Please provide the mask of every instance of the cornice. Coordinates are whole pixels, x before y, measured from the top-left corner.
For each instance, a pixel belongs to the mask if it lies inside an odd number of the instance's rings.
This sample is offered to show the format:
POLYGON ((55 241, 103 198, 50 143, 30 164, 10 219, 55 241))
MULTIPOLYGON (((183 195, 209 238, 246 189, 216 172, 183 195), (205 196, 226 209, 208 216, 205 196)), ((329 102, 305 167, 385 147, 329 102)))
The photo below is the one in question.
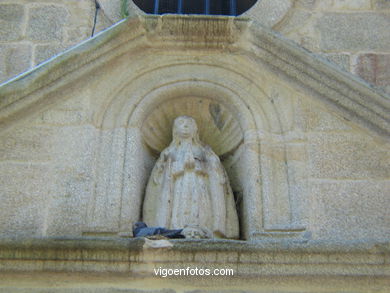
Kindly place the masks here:
POLYGON ((247 56, 266 66, 288 82, 300 88, 329 107, 340 116, 367 129, 385 139, 390 138, 390 98, 359 78, 342 70, 316 55, 306 50, 276 33, 246 18, 199 16, 181 16, 175 15, 153 16, 142 16, 138 15, 122 21, 105 31, 56 57, 0 86, 0 130, 9 127, 14 122, 22 119, 49 101, 55 102, 55 96, 50 94, 75 82, 104 63, 133 50, 144 50, 146 54, 150 54, 149 49, 165 50, 169 53, 173 50, 198 50, 237 54, 247 56))
POLYGON ((390 276, 388 259, 390 255, 389 243, 363 242, 337 242, 321 241, 295 242, 291 240, 250 242, 227 240, 159 240, 155 241, 142 238, 100 238, 84 237, 80 238, 0 239, 0 271, 31 271, 93 272, 97 270, 101 272, 132 273, 147 276, 153 274, 153 266, 172 267, 203 266, 219 264, 234 268, 236 276, 269 276, 273 275, 284 276, 332 275, 355 276, 390 276))

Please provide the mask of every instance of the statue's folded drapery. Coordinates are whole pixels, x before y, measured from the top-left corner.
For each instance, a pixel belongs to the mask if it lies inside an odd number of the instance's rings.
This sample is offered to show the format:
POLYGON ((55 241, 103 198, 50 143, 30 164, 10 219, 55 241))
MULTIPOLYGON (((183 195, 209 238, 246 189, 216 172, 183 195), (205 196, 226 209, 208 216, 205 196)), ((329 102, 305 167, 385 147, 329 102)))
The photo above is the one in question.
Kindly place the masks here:
POLYGON ((197 127, 194 119, 186 116, 176 118, 173 128, 173 140, 169 147, 162 152, 152 172, 147 186, 143 209, 143 219, 148 225, 165 227, 173 229, 192 227, 207 230, 216 237, 239 238, 238 218, 233 195, 227 175, 218 157, 209 147, 202 144, 198 138, 197 127))

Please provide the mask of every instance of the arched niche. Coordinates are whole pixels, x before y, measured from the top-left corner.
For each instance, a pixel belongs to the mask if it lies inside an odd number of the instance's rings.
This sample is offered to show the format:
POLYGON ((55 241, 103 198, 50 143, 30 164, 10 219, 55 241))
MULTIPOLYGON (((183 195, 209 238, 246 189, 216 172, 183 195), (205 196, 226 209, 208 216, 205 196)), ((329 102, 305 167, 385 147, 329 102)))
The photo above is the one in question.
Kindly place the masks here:
POLYGON ((182 115, 193 117, 197 124, 201 141, 210 146, 217 155, 221 157, 226 156, 239 147, 243 140, 243 132, 236 114, 232 112, 232 109, 227 108, 222 104, 213 99, 204 97, 188 96, 174 97, 169 98, 158 105, 150 112, 142 123, 141 130, 143 139, 152 152, 159 154, 169 145, 172 140, 172 126, 175 118, 182 115))
POLYGON ((113 93, 100 113, 95 114, 102 130, 97 154, 95 191, 89 206, 86 231, 98 233, 112 231, 125 234, 130 233, 132 223, 140 220, 145 187, 154 163, 159 153, 169 141, 172 119, 180 115, 191 115, 199 121, 211 121, 215 125, 207 130, 206 125, 201 122, 200 131, 204 141, 213 147, 222 160, 228 173, 233 189, 240 198, 240 229, 243 240, 261 237, 266 231, 291 232, 291 212, 285 154, 283 141, 273 142, 273 133, 282 133, 281 119, 275 106, 259 86, 253 86, 247 91, 247 85, 252 83, 244 76, 223 68, 200 65, 175 65, 159 68, 138 76, 113 93), (157 120, 161 122, 158 128, 151 130, 150 123, 157 120), (150 132, 161 137, 161 141, 154 141, 150 132), (218 78, 219 74, 232 81, 228 83, 218 78), (198 103, 203 105, 194 107, 198 103), (276 153, 270 145, 275 147, 276 153))

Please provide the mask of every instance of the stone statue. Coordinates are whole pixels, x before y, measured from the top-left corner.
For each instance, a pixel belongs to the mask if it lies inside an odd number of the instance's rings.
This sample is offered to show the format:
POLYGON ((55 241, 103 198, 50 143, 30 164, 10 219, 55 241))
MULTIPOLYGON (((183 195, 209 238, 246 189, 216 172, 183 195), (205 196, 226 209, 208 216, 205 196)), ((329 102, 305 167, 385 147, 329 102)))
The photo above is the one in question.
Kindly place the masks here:
POLYGON ((183 232, 187 238, 207 238, 211 237, 226 238, 239 238, 239 231, 238 218, 233 195, 227 175, 217 155, 199 140, 197 125, 193 117, 181 116, 175 119, 173 127, 173 141, 161 154, 154 167, 147 186, 143 209, 143 219, 148 225, 165 227, 171 229, 178 229, 185 228, 183 232))

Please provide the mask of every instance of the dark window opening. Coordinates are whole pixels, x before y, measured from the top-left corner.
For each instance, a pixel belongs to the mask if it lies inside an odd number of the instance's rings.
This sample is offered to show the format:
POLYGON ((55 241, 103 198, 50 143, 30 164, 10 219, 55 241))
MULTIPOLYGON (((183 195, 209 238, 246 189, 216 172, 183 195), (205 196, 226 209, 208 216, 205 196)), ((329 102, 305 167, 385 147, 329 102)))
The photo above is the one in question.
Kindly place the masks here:
POLYGON ((225 15, 236 16, 242 14, 254 5, 258 0, 134 0, 134 3, 142 10, 146 13, 151 14, 192 14, 215 15, 225 15))

